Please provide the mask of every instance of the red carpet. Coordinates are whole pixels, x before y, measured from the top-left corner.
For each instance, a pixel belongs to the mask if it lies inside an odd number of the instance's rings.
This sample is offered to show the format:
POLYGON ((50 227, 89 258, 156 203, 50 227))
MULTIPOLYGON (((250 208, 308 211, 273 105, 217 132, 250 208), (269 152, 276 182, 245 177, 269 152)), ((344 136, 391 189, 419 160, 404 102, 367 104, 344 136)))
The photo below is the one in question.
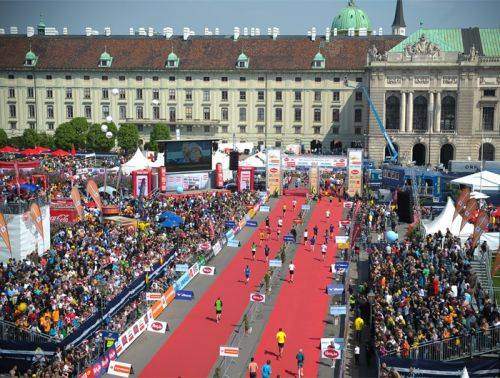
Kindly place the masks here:
MULTIPOLYGON (((263 249, 264 245, 257 250, 256 261, 251 260, 251 246, 253 242, 259 245, 259 233, 257 227, 250 239, 235 255, 229 265, 219 275, 216 280, 186 317, 182 323, 152 359, 142 372, 140 377, 184 377, 207 377, 219 355, 219 347, 227 343, 232 332, 239 322, 249 302, 249 294, 256 289, 262 281, 268 265, 265 262, 263 249), (218 296, 223 302, 222 322, 216 325, 215 318, 214 303, 218 296), (244 270, 247 263, 251 268, 250 284, 244 285, 244 270)), ((285 203, 288 209, 283 221, 283 233, 287 233, 291 229, 293 220, 304 202, 304 198, 297 198, 298 205, 293 217, 290 215, 292 207, 292 200, 296 197, 282 197, 277 203, 269 215, 272 230, 276 231, 277 219, 282 213, 282 207, 285 203)), ((270 257, 274 257, 282 243, 282 239, 278 241, 274 231, 268 243, 271 253, 270 257)), ((264 221, 259 228, 265 228, 264 221)), ((232 253, 230 250, 222 253, 232 253)))
POLYGON ((324 241, 324 231, 332 221, 335 226, 335 234, 339 233, 337 226, 342 214, 342 205, 335 199, 331 205, 328 200, 323 200, 315 208, 308 224, 309 240, 313 234, 313 228, 316 224, 319 230, 317 242, 313 253, 308 242, 305 247, 302 243, 298 248, 294 263, 296 267, 295 272, 294 283, 284 282, 269 320, 262 337, 255 356, 257 362, 261 367, 268 358, 271 362, 273 377, 279 376, 284 377, 297 375, 297 366, 295 357, 301 347, 305 357, 304 372, 305 377, 316 377, 318 373, 318 363, 320 355, 319 345, 324 329, 324 321, 330 298, 325 292, 326 285, 332 281, 332 275, 329 270, 334 258, 336 247, 334 237, 330 237, 325 263, 321 259, 321 245, 324 241), (283 328, 287 336, 282 360, 277 360, 278 353, 276 337, 279 328, 283 328), (331 212, 330 222, 326 222, 325 211, 329 208, 331 212))

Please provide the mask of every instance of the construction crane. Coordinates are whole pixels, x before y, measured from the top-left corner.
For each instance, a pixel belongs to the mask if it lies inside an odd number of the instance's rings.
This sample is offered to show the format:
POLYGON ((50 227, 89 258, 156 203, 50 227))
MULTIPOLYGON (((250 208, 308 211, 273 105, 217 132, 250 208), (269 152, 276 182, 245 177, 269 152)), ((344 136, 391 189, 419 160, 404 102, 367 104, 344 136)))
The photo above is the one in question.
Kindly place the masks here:
POLYGON ((397 164, 399 155, 397 150, 396 150, 392 141, 371 99, 369 95, 367 87, 363 84, 359 84, 356 86, 349 85, 348 79, 346 76, 344 79, 344 85, 349 88, 362 90, 366 98, 373 113, 377 123, 387 143, 388 148, 391 155, 388 160, 393 164, 397 164))

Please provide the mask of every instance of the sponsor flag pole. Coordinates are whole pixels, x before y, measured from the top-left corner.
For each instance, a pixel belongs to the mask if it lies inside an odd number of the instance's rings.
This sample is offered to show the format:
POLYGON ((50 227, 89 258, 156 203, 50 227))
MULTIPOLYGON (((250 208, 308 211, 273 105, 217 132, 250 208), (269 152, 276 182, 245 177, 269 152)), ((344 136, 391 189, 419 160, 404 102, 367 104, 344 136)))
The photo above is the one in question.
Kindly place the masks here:
POLYGON ((466 207, 467 202, 470 198, 470 188, 467 187, 462 190, 457 200, 455 207, 455 211, 453 216, 452 221, 453 222, 458 214, 462 215, 462 214, 466 207))
POLYGON ((6 222, 3 213, 0 213, 0 234, 9 252, 12 259, 12 248, 11 246, 9 233, 8 231, 6 222))
POLYGON ((83 206, 81 202, 81 196, 79 191, 77 187, 73 186, 71 190, 71 197, 73 201, 75 209, 79 218, 82 220, 84 219, 83 215, 84 211, 83 206))
POLYGON ((87 185, 86 187, 87 193, 94 201, 100 212, 102 212, 102 203, 98 189, 97 185, 94 180, 90 179, 87 181, 87 185))
POLYGON ((35 226, 36 230, 40 233, 43 241, 44 239, 44 233, 42 216, 40 207, 37 203, 33 202, 30 206, 30 217, 35 226))

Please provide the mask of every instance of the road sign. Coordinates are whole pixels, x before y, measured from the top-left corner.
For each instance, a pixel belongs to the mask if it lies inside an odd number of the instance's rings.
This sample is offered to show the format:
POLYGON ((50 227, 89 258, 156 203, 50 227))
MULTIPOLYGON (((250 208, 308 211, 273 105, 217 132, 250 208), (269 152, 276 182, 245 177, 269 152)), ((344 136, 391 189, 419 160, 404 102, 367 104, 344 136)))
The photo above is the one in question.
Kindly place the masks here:
POLYGON ((251 293, 250 296, 250 301, 254 302, 258 302, 263 303, 265 302, 265 295, 260 293, 251 293))

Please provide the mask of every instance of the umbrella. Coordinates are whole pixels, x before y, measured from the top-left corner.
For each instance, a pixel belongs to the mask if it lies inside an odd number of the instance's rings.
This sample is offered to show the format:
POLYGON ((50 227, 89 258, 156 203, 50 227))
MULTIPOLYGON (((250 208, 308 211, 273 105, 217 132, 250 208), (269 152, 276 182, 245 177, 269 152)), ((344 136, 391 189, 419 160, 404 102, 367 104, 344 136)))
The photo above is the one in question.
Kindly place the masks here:
POLYGON ((489 198, 489 196, 481 192, 474 191, 470 193, 470 197, 474 199, 484 199, 489 198))
POLYGON ((182 224, 183 222, 182 218, 174 213, 169 211, 164 211, 160 216, 160 220, 168 221, 166 220, 172 221, 177 223, 182 224))
POLYGON ((161 228, 162 227, 167 228, 172 228, 179 227, 180 223, 180 222, 171 219, 167 219, 160 223, 161 228))
POLYGON ((54 156, 58 157, 69 156, 70 154, 70 153, 61 149, 59 149, 57 150, 52 152, 51 155, 54 156))
POLYGON ((29 191, 30 192, 34 192, 37 188, 37 186, 33 184, 26 183, 21 185, 20 184, 20 189, 23 190, 29 191))
POLYGON ((27 156, 37 155, 41 154, 38 150, 34 149, 26 149, 20 152, 24 155, 27 156))
POLYGON ((0 153, 16 153, 20 151, 17 148, 9 146, 4 146, 6 147, 0 148, 0 153))
POLYGON ((51 150, 50 148, 39 146, 38 146, 34 148, 34 150, 40 153, 44 153, 52 151, 51 150))

